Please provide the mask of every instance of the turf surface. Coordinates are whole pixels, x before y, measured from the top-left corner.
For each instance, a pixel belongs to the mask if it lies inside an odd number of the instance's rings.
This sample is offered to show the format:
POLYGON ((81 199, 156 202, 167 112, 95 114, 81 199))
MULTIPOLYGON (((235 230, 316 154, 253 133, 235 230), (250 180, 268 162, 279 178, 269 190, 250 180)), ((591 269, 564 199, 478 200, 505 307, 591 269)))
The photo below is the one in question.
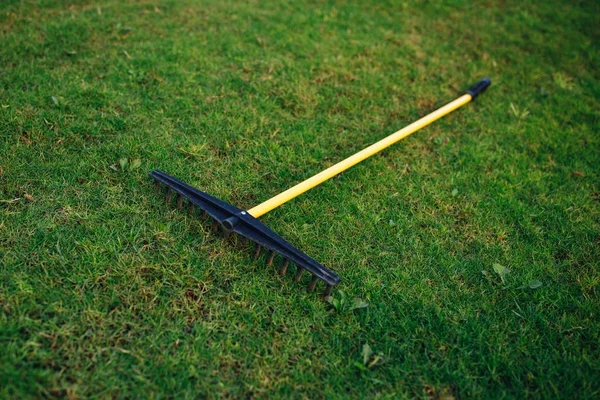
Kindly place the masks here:
POLYGON ((593 1, 311 2, 68 2, 7 0, 0 7, 0 389, 1 397, 237 397, 400 397, 451 398, 494 397, 600 397, 599 303, 600 265, 600 97, 599 4, 593 1), (203 223, 167 206, 154 193, 147 173, 157 167, 240 207, 251 207, 455 98, 482 76, 491 76, 494 85, 473 103, 261 219, 272 228, 343 277, 331 306, 290 281, 209 231, 203 223), (356 296, 369 304, 354 310, 356 296))

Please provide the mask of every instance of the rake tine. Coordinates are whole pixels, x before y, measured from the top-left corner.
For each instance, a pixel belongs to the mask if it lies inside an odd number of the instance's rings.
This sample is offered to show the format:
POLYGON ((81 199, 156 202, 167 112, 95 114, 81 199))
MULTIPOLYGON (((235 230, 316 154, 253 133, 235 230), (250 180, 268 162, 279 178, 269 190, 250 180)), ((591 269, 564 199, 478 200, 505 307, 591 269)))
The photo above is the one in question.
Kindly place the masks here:
POLYGON ((213 221, 212 223, 212 227, 211 227, 213 232, 217 232, 218 227, 218 223, 217 221, 213 221))
POLYGON ((193 202, 189 201, 188 206, 188 214, 191 218, 194 214, 194 206, 193 202))
POLYGON ((177 208, 180 209, 181 209, 183 204, 183 196, 180 195, 182 194, 177 193, 177 202, 176 200, 177 208))
POLYGON ((260 255, 261 249, 261 245, 258 243, 256 243, 256 248, 254 256, 254 259, 257 259, 260 255))
POLYGON ((314 291, 315 288, 318 280, 318 277, 313 275, 310 283, 307 288, 308 292, 310 292, 314 291))
POLYGON ((323 294, 323 297, 327 297, 331 295, 332 288, 333 286, 328 284, 326 287, 326 288, 323 294))
POLYGON ((160 194, 162 187, 161 188, 161 183, 157 180, 155 180, 155 188, 156 194, 160 194))
POLYGON ((301 279, 304 268, 298 265, 297 267, 297 271, 294 280, 295 282, 299 282, 301 279))
POLYGON ((272 265, 275 254, 275 251, 271 250, 269 253, 268 259, 267 262, 267 267, 270 267, 272 265))
POLYGON ((289 263, 289 261, 288 259, 284 259, 282 266, 280 270, 280 275, 285 277, 289 263))
POLYGON ((241 245, 244 247, 248 246, 247 245, 248 240, 247 237, 243 236, 242 235, 241 245))
POLYGON ((166 203, 168 206, 171 202, 172 196, 172 189, 169 187, 167 187, 166 192, 166 203))

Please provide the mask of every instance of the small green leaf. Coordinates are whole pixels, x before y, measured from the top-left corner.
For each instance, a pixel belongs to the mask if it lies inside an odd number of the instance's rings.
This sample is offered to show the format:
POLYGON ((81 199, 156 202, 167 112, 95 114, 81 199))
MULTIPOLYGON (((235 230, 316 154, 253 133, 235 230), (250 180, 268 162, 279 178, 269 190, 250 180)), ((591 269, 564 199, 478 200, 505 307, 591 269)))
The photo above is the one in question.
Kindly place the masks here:
POLYGON ((369 303, 358 297, 353 299, 353 303, 351 309, 352 310, 364 308, 368 307, 369 303))
POLYGON ((339 301, 332 296, 328 296, 324 299, 337 311, 338 311, 339 301))
POLYGON ((127 167, 128 162, 127 158, 122 158, 119 160, 119 164, 121 168, 121 170, 125 169, 126 165, 127 167))
POLYGON ((371 348, 368 343, 365 343, 362 348, 363 364, 366 366, 368 364, 370 359, 373 354, 373 350, 371 348))
POLYGON ((135 169, 140 167, 141 165, 141 161, 140 159, 137 159, 133 160, 131 165, 130 168, 131 169, 135 169))
POLYGON ((346 308, 348 302, 347 301, 347 296, 344 291, 340 290, 338 292, 340 296, 339 303, 339 308, 337 309, 346 308))
POLYGON ((544 284, 539 280, 531 280, 529 283, 529 287, 532 289, 536 289, 542 286, 544 284))
POLYGON ((503 283, 506 283, 506 275, 508 274, 509 270, 509 269, 497 263, 494 263, 493 265, 493 269, 495 273, 499 275, 503 283))
POLYGON ((340 300, 333 298, 331 303, 337 311, 339 311, 341 307, 341 303, 340 300))
POLYGON ((454 188, 456 189, 453 189, 451 193, 453 197, 456 197, 458 194, 458 189, 454 188))
POLYGON ((494 272, 495 272, 499 275, 504 275, 505 273, 506 268, 503 266, 499 264, 495 263, 493 266, 494 272))

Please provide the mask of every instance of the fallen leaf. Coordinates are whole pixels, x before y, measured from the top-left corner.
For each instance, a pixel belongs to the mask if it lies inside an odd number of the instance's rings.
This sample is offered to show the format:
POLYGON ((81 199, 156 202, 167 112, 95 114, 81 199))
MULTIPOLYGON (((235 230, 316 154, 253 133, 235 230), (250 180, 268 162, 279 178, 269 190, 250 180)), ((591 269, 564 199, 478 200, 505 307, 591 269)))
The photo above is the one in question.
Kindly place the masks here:
POLYGON ((28 201, 34 201, 34 197, 31 195, 27 193, 25 193, 24 196, 28 201))
POLYGON ((494 272, 495 272, 499 275, 504 275, 506 272, 506 267, 503 266, 497 263, 495 263, 494 265, 493 263, 493 268, 494 272))
POLYGON ((503 283, 506 283, 506 276, 509 272, 509 269, 497 263, 493 264, 493 269, 500 277, 503 283))
POLYGON ((529 287, 532 289, 536 289, 542 286, 544 284, 539 280, 531 280, 529 283, 529 287))
POLYGON ((369 303, 362 299, 357 297, 353 299, 353 303, 351 309, 352 310, 364 308, 368 307, 369 303))
POLYGON ((367 342, 363 346, 362 350, 363 362, 364 365, 367 365, 370 359, 373 354, 373 350, 372 349, 367 342))
POLYGON ((337 299, 332 296, 328 296, 327 298, 326 296, 326 301, 333 306, 336 311, 339 311, 341 306, 340 300, 337 299))

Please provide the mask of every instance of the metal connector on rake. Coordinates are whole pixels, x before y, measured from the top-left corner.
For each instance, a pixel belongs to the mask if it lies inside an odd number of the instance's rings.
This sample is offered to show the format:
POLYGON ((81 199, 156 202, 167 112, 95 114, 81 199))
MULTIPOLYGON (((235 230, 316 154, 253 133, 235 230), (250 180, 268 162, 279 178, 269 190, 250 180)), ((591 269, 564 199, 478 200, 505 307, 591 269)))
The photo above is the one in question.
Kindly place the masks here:
POLYGON ((280 273, 285 276, 290 262, 296 265, 295 281, 299 281, 304 270, 313 275, 307 290, 314 290, 318 280, 324 281, 326 285, 325 296, 329 295, 333 286, 339 283, 340 279, 337 275, 294 247, 256 219, 261 216, 355 165, 472 101, 492 84, 490 78, 484 78, 460 97, 403 128, 300 183, 246 211, 238 208, 192 187, 161 171, 155 170, 149 175, 157 182, 157 189, 161 191, 161 184, 166 186, 167 203, 171 202, 174 193, 177 198, 177 207, 182 209, 184 197, 189 201, 189 212, 192 216, 195 206, 213 219, 213 231, 220 225, 228 234, 234 232, 246 239, 256 242, 255 258, 259 256, 262 247, 270 251, 267 264, 271 266, 276 253, 281 255, 283 259, 280 273))
POLYGON ((295 280, 299 281, 304 270, 313 276, 307 290, 313 291, 319 279, 326 284, 324 295, 328 297, 333 286, 340 282, 339 276, 293 246, 247 212, 193 187, 162 171, 156 170, 150 173, 157 186, 157 192, 162 192, 162 185, 166 186, 166 200, 170 204, 174 195, 177 199, 177 208, 183 208, 183 199, 187 200, 188 213, 193 216, 195 207, 213 219, 213 227, 220 226, 227 233, 235 233, 256 243, 256 258, 260 253, 261 247, 269 251, 268 266, 272 264, 275 254, 279 254, 282 259, 281 275, 285 275, 289 264, 292 263, 296 265, 296 275, 295 280))

